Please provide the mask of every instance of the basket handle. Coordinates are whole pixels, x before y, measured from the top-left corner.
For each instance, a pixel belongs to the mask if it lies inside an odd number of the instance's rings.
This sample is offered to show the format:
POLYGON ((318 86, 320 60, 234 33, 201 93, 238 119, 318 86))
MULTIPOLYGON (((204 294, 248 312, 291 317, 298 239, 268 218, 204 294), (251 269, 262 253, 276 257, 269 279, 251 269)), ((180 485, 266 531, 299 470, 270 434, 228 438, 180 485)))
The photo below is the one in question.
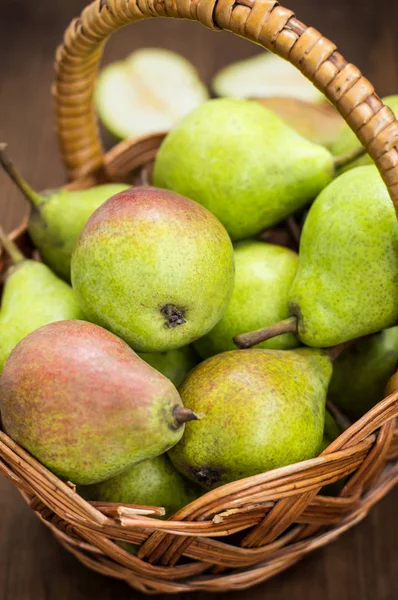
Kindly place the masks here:
POLYGON ((398 123, 392 111, 382 103, 371 84, 354 65, 348 63, 336 50, 336 46, 313 28, 308 27, 296 19, 293 12, 281 6, 275 0, 96 0, 84 9, 80 17, 72 21, 65 33, 63 44, 58 48, 56 56, 56 79, 53 86, 58 133, 62 154, 71 179, 76 179, 102 169, 104 165, 104 154, 99 135, 93 100, 95 81, 104 45, 109 35, 127 24, 153 17, 169 17, 195 20, 214 30, 227 30, 254 42, 290 61, 331 101, 357 136, 375 162, 386 184, 398 215, 398 123))

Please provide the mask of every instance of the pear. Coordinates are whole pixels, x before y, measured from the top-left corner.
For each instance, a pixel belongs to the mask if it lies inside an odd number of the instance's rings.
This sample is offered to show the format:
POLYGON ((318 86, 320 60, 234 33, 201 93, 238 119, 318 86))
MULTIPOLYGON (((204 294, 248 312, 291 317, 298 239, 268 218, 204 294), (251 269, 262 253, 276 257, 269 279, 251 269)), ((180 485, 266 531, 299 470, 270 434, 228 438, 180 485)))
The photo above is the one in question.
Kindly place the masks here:
POLYGON ((61 321, 44 326, 24 338, 12 351, 6 363, 0 379, 0 406, 4 428, 11 438, 27 450, 47 467, 60 477, 82 485, 97 483, 117 475, 138 462, 160 455, 177 443, 183 434, 185 420, 196 417, 192 412, 183 408, 179 394, 170 381, 142 360, 121 340, 111 333, 93 324, 82 321, 61 321))
POLYGON ((335 361, 332 379, 329 390, 329 399, 353 420, 359 418, 384 398, 384 388, 396 369, 398 362, 398 327, 393 327, 368 337, 357 341, 352 345, 335 361))
POLYGON ((254 235, 272 226, 310 202, 334 177, 334 164, 332 156, 328 150, 303 138, 272 112, 256 102, 226 98, 207 101, 186 117, 167 135, 160 148, 155 161, 153 181, 156 186, 172 190, 195 200, 211 211, 226 228, 234 242, 254 235))
POLYGON ((71 191, 64 189, 39 194, 32 189, 16 170, 7 154, 5 144, 0 144, 0 163, 28 200, 31 206, 31 212, 28 224, 28 231, 44 262, 61 278, 70 282, 70 267, 71 255, 78 236, 84 227, 90 215, 104 202, 113 195, 129 188, 128 185, 116 183, 104 184, 88 189, 76 191, 71 191))
POLYGON ((198 362, 198 358, 192 347, 188 346, 174 350, 171 350, 167 352, 155 353, 138 353, 138 355, 150 365, 172 381, 173 384, 178 388, 189 372, 198 362))
POLYGON ((398 389, 398 371, 396 371, 389 380, 385 389, 385 391, 384 395, 387 396, 397 391, 398 389))
POLYGON ((132 53, 122 61, 111 63, 101 71, 96 85, 95 100, 96 106, 101 119, 106 126, 116 137, 125 138, 148 135, 169 130, 183 117, 210 97, 208 91, 200 80, 198 73, 192 64, 179 54, 167 50, 155 48, 145 48, 132 53))
MULTIPOLYGON (((305 138, 315 143, 320 144, 330 149, 335 142, 341 131, 346 125, 344 120, 333 106, 328 101, 320 102, 311 102, 297 99, 297 98, 274 97, 252 98, 275 113, 287 124, 298 132, 305 138)), ((357 149, 359 144, 358 140, 351 150, 357 149)))
POLYGON ((217 96, 237 98, 249 98, 258 97, 264 98, 275 97, 292 98, 312 102, 322 102, 325 98, 321 92, 292 64, 271 52, 263 52, 247 59, 233 63, 222 69, 215 75, 212 81, 212 86, 217 96))
MULTIPOLYGON (((223 317, 209 333, 195 343, 195 348, 204 359, 212 355, 236 348, 232 338, 240 332, 249 331, 288 317, 288 293, 298 267, 298 257, 296 253, 284 247, 251 240, 238 243, 234 248, 235 260, 235 285, 231 300, 223 317)), ((299 345, 297 338, 294 334, 287 334, 263 343, 258 347, 265 348, 284 349, 293 348, 299 345)))
MULTIPOLYGON (((348 153, 354 150, 359 145, 358 138, 346 123, 345 126, 341 129, 337 138, 331 146, 331 151, 333 155, 339 155, 348 153)), ((372 159, 368 154, 364 154, 363 156, 352 162, 344 166, 343 170, 348 170, 355 167, 372 164, 372 159)), ((398 116, 398 95, 392 95, 382 99, 384 104, 390 108, 398 116)))
POLYGON ((292 316, 285 321, 252 333, 236 336, 235 341, 240 348, 246 348, 282 333, 297 332, 301 341, 306 345, 314 347, 327 347, 368 335, 393 326, 398 322, 398 224, 393 206, 386 187, 374 165, 354 169, 341 175, 320 194, 309 210, 301 235, 299 267, 289 293, 289 311, 292 316))
POLYGON ((196 487, 186 480, 174 467, 166 455, 162 455, 149 460, 144 461, 128 469, 119 475, 96 485, 88 486, 80 486, 79 491, 87 500, 155 506, 164 508, 166 516, 169 517, 198 497, 201 493, 196 487))
POLYGON ((85 319, 72 289, 69 285, 60 279, 44 264, 31 260, 26 259, 14 242, 8 239, 2 228, 0 226, 0 240, 2 245, 11 258, 12 265, 7 272, 1 301, 0 320, 0 371, 1 371, 12 349, 27 335, 42 326, 55 321, 74 319, 85 319))
POLYGON ((232 243, 221 223, 208 211, 197 203, 172 192, 149 187, 137 187, 118 194, 105 203, 91 216, 76 245, 72 258, 72 284, 81 306, 90 320, 111 330, 139 352, 163 352, 187 345, 208 332, 219 321, 227 307, 233 290, 234 268, 232 243))
MULTIPOLYGON (((336 439, 338 438, 341 433, 341 429, 334 418, 327 409, 325 412, 325 421, 324 426, 323 439, 321 445, 320 454, 336 439)), ((333 372, 334 370, 334 364, 333 366, 333 372)))
POLYGON ((188 423, 183 438, 169 453, 172 462, 183 475, 207 489, 273 469, 318 456, 323 436, 327 388, 332 374, 332 365, 330 355, 323 350, 301 349, 289 351, 253 349, 242 352, 237 350, 213 356, 197 366, 188 376, 180 388, 180 393, 185 406, 195 411, 204 412, 204 417, 193 426, 188 423))

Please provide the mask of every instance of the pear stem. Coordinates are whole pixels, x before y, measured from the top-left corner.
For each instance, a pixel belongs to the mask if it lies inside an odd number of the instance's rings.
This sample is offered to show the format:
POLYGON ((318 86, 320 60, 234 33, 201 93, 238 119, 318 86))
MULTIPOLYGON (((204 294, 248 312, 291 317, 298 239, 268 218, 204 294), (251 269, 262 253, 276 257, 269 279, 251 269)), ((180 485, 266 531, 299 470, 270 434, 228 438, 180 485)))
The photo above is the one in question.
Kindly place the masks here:
POLYGON ((175 419, 179 425, 181 425, 187 422, 194 420, 198 420, 201 418, 190 409, 182 406, 176 405, 173 410, 173 414, 175 419))
POLYGON ((38 207, 45 202, 45 198, 36 192, 21 176, 14 166, 7 152, 7 143, 0 143, 0 163, 8 175, 14 182, 27 199, 33 206, 38 207))
POLYGON ((297 333, 298 322, 297 317, 293 316, 273 325, 254 331, 237 335, 233 339, 234 343, 241 349, 247 349, 262 342, 285 333, 297 333))
POLYGON ((354 340, 349 340, 332 347, 326 349, 332 362, 337 359, 344 350, 352 345, 353 343, 357 341, 356 339, 354 340))
POLYGON ((356 148, 354 150, 342 155, 334 158, 334 165, 336 172, 348 165, 352 162, 366 154, 367 149, 361 146, 356 148))
POLYGON ((1 244, 7 253, 10 257, 13 263, 16 264, 21 262, 25 260, 25 257, 14 242, 8 238, 5 232, 0 225, 0 240, 1 244))

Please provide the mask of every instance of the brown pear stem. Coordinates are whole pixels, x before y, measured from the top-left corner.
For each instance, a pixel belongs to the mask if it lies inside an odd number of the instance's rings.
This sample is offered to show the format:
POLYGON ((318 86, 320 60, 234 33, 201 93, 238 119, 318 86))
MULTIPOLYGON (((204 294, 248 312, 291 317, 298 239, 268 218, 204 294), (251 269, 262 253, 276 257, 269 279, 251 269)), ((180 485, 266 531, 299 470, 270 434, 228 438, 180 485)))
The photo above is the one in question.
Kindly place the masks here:
POLYGON ((341 354, 343 352, 348 348, 359 341, 363 339, 368 336, 363 336, 363 337, 350 340, 341 343, 335 346, 324 349, 328 352, 331 362, 335 361, 341 354))
POLYGON ((14 166, 7 152, 7 143, 0 143, 0 163, 8 175, 14 182, 30 203, 36 208, 43 204, 46 201, 44 197, 37 193, 21 176, 14 166))
POLYGON ((181 425, 187 422, 194 420, 199 420, 200 417, 196 414, 190 409, 182 406, 176 405, 173 410, 173 414, 175 419, 179 425, 181 425))
POLYGON ((262 342, 285 333, 297 333, 298 322, 297 317, 293 316, 273 325, 254 331, 237 335, 233 339, 234 343, 241 349, 247 349, 262 342))
POLYGON ((334 165, 336 172, 348 165, 352 162, 366 154, 366 148, 361 146, 356 148, 354 150, 342 155, 334 158, 334 165))
POLYGON ((10 257, 13 263, 16 264, 21 262, 25 260, 25 257, 14 242, 8 238, 5 232, 0 225, 0 242, 3 247, 7 253, 10 257))

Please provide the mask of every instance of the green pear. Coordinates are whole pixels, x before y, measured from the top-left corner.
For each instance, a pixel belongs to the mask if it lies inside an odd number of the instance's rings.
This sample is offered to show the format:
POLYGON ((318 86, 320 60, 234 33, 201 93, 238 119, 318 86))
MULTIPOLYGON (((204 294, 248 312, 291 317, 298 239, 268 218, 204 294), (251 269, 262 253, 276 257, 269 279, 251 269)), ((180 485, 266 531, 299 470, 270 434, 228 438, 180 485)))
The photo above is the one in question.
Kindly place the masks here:
POLYGON ((1 371, 12 349, 27 335, 42 326, 55 321, 75 319, 85 319, 73 291, 69 285, 60 279, 44 264, 25 258, 15 243, 8 239, 0 226, 0 237, 1 243, 9 255, 13 264, 7 271, 2 295, 0 315, 0 371, 1 371))
MULTIPOLYGON (((288 293, 298 267, 298 257, 296 253, 284 247, 255 241, 245 241, 237 244, 234 251, 235 257, 235 284, 232 297, 224 316, 210 332, 195 343, 195 350, 204 358, 229 350, 237 349, 232 338, 242 332, 259 328, 263 325, 272 323, 288 317, 288 293)), ((293 334, 287 334, 258 345, 262 348, 286 349, 296 347, 298 343, 297 337, 293 334)))
MULTIPOLYGON (((337 156, 351 152, 360 145, 357 137, 348 125, 346 124, 341 130, 331 149, 332 154, 337 156)), ((345 166, 342 170, 348 170, 355 167, 372 164, 372 159, 368 154, 364 154, 363 156, 345 166)), ((385 105, 387 105, 398 116, 398 95, 392 95, 382 99, 385 105)))
POLYGON ((329 399, 354 421, 363 415, 384 398, 385 386, 397 367, 398 361, 398 327, 392 327, 376 334, 357 341, 336 359, 329 391, 329 399))
POLYGON ((203 418, 192 426, 188 423, 183 438, 169 453, 172 462, 183 475, 207 489, 226 483, 318 456, 323 436, 327 388, 332 374, 331 359, 326 351, 307 349, 288 351, 253 349, 242 352, 237 350, 213 356, 197 366, 186 378, 180 389, 181 397, 186 407, 204 414, 203 418))
POLYGON ((5 365, 0 380, 0 404, 3 426, 9 436, 60 477, 82 485, 97 483, 115 476, 137 463, 160 455, 177 443, 183 434, 185 421, 196 417, 190 410, 184 409, 179 395, 172 383, 136 355, 128 345, 111 333, 93 324, 82 321, 61 321, 44 326, 24 338, 12 351, 5 365))
POLYGON ((144 461, 128 469, 121 474, 96 485, 79 487, 79 492, 84 498, 95 501, 114 502, 124 504, 133 504, 163 507, 166 512, 166 517, 169 517, 198 497, 201 493, 175 469, 166 455, 162 455, 152 459, 144 461))
POLYGON ((385 185, 375 166, 357 167, 342 174, 321 193, 310 208, 301 234, 299 267, 289 293, 289 311, 292 317, 275 325, 235 337, 235 343, 242 348, 250 347, 254 344, 285 332, 298 332, 299 338, 305 345, 313 347, 328 347, 371 334, 396 325, 398 321, 398 224, 394 208, 385 185))
POLYGON ((156 157, 153 184, 182 194, 200 203, 212 212, 223 224, 234 241, 250 237, 272 226, 313 200, 334 177, 334 160, 328 150, 305 139, 287 125, 274 113, 258 103, 244 100, 223 98, 209 101, 203 104, 187 116, 167 135, 156 157))
MULTIPOLYGON (((327 409, 325 412, 325 421, 324 426, 323 439, 321 445, 320 454, 336 439, 340 436, 341 430, 339 426, 334 418, 327 409)), ((333 370, 334 372, 335 362, 333 366, 333 370)))
POLYGON ((72 284, 80 304, 89 320, 105 327, 117 334, 136 350, 142 352, 162 352, 185 346, 208 332, 219 321, 227 307, 233 290, 234 276, 233 246, 222 224, 208 211, 198 204, 175 193, 146 186, 132 188, 113 197, 104 204, 91 216, 76 245, 72 258, 72 284))
POLYGON ((121 191, 128 189, 128 185, 118 183, 102 184, 89 189, 72 191, 64 189, 46 192, 41 195, 34 191, 15 169, 6 152, 6 144, 0 144, 0 163, 28 200, 31 206, 31 212, 28 224, 28 231, 44 262, 61 278, 70 282, 70 265, 72 252, 77 239, 91 214, 108 199, 121 191))
MULTIPOLYGON (((275 113, 287 124, 298 132, 305 138, 315 143, 320 144, 330 149, 346 124, 344 120, 334 107, 327 101, 305 101, 297 98, 277 97, 263 97, 259 98, 252 98, 275 113)), ((359 145, 358 139, 356 145, 353 146, 352 150, 356 149, 359 145)))
POLYGON ((212 81, 212 86, 217 96, 237 98, 267 98, 271 97, 290 98, 313 102, 322 102, 326 97, 294 66, 288 61, 271 52, 263 52, 244 60, 232 63, 220 70, 214 77, 212 81))
POLYGON ((167 352, 155 353, 138 353, 138 355, 150 365, 169 379, 178 388, 189 372, 198 362, 198 358, 192 347, 187 346, 175 350, 171 350, 167 352))
POLYGON ((125 138, 148 135, 157 132, 168 131, 183 117, 209 97, 208 91, 201 81, 195 67, 181 55, 164 49, 156 48, 145 48, 134 52, 123 60, 111 63, 101 70, 96 86, 95 103, 101 119, 106 126, 116 137, 125 138))

